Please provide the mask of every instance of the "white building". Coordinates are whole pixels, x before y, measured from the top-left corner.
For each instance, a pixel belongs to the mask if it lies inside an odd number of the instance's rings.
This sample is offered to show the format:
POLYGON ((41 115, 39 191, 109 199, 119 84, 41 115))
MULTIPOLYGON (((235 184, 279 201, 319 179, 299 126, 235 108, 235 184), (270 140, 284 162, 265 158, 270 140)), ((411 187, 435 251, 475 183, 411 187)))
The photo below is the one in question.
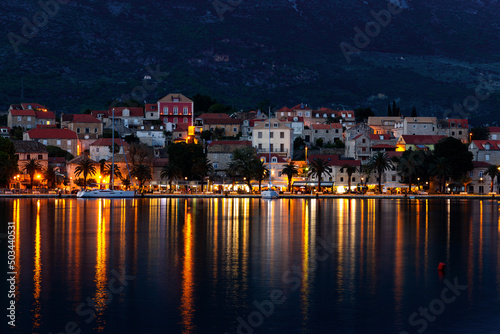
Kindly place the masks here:
POLYGON ((154 148, 165 147, 166 143, 165 131, 165 127, 162 125, 142 125, 137 129, 136 134, 137 138, 143 143, 154 148))
MULTIPOLYGON (((112 157, 112 150, 110 149, 112 146, 112 138, 101 138, 96 141, 90 145, 90 158, 93 160, 98 162, 103 159, 107 160, 112 157)), ((115 138, 115 144, 119 145, 120 148, 119 151, 115 151, 115 154, 124 154, 124 151, 130 146, 126 142, 120 139, 115 138)))
POLYGON ((271 152, 276 153, 288 159, 290 159, 293 155, 293 130, 282 122, 277 119, 272 119, 259 122, 255 121, 255 125, 252 132, 252 146, 256 149, 258 154, 267 153, 271 152))

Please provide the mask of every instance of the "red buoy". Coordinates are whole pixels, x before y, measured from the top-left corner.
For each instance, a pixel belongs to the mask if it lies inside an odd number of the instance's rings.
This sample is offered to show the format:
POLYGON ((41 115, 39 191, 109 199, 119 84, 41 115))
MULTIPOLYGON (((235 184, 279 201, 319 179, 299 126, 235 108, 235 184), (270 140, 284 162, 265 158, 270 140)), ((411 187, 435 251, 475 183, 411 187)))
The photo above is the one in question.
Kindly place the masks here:
POLYGON ((446 266, 446 264, 442 262, 440 262, 438 266, 438 270, 440 271, 444 271, 446 266))

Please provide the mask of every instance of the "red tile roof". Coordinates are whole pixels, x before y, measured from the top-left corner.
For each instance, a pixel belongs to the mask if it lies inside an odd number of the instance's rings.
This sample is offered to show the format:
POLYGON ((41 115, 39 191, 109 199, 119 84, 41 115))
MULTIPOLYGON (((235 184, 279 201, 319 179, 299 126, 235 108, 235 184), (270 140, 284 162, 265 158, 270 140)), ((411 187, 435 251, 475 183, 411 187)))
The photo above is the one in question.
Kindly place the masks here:
POLYGON ((101 121, 94 116, 90 114, 66 114, 68 115, 63 115, 62 120, 64 121, 68 121, 74 123, 101 123, 101 121))
POLYGON ((481 161, 473 161, 473 167, 476 168, 488 168, 491 164, 481 161))
POLYGON ((445 121, 447 122, 449 127, 451 127, 451 124, 454 123, 454 127, 459 128, 468 128, 468 120, 466 119, 446 119, 445 121))
POLYGON ((68 129, 50 128, 37 128, 28 131, 29 138, 32 139, 77 139, 77 133, 68 129))
POLYGON ((243 122, 243 120, 239 119, 227 118, 217 119, 213 119, 209 118, 204 120, 204 124, 242 124, 243 122))
POLYGON ((291 108, 293 110, 313 110, 310 107, 305 104, 301 103, 302 104, 299 104, 291 108))
POLYGON ((36 117, 35 111, 33 110, 11 110, 10 112, 12 116, 31 116, 36 117))
POLYGON ((37 103, 21 103, 21 107, 26 110, 31 109, 43 109, 48 110, 48 108, 44 106, 37 103))
POLYGON ((438 143, 441 139, 446 138, 446 136, 434 135, 401 135, 402 138, 406 144, 434 144, 438 143))
POLYGON ((472 142, 477 146, 479 150, 486 150, 486 144, 489 144, 490 146, 489 150, 500 150, 500 140, 473 140, 472 142))
POLYGON ((333 123, 329 124, 311 124, 312 129, 317 130, 324 130, 337 129, 341 129, 342 127, 343 126, 339 123, 333 123))
POLYGON ((372 148, 391 148, 395 149, 396 147, 396 146, 385 144, 380 144, 376 145, 370 147, 372 148))
POLYGON ((277 110, 277 112, 292 112, 292 109, 291 109, 286 106, 284 107, 280 108, 282 109, 277 110))
MULTIPOLYGON (((98 139, 89 146, 111 146, 112 144, 112 138, 100 138, 98 139)), ((126 142, 118 138, 115 138, 114 140, 115 144, 117 144, 122 146, 126 146, 130 145, 126 142)))
POLYGON ((36 110, 35 113, 37 119, 55 119, 55 114, 51 111, 44 111, 36 110))
POLYGON ((158 111, 158 107, 157 104, 146 104, 145 107, 145 111, 153 112, 158 111))
POLYGON ((500 131, 500 127, 490 127, 488 128, 490 133, 499 133, 500 131))
POLYGON ((100 114, 104 116, 101 117, 108 118, 109 116, 109 112, 106 110, 101 111, 93 110, 92 112, 91 110, 91 115, 97 118, 98 118, 99 113, 100 114))
POLYGON ((287 116, 287 121, 290 122, 294 121, 295 122, 302 122, 304 121, 304 117, 292 116, 287 116), (296 121, 293 119, 297 119, 296 121))
POLYGON ((223 113, 204 113, 195 118, 204 119, 202 120, 213 119, 231 119, 230 115, 223 113))
POLYGON ((173 131, 173 132, 178 131, 176 132, 181 132, 188 131, 189 127, 189 124, 185 123, 178 123, 177 122, 176 127, 173 131))
POLYGON ((391 138, 392 137, 388 134, 369 134, 369 138, 372 140, 390 140, 391 138))
POLYGON ((113 109, 115 110, 115 114, 114 112, 115 117, 125 117, 123 116, 123 112, 126 108, 130 111, 129 116, 124 116, 127 117, 144 117, 144 109, 141 107, 113 107, 115 108, 110 107, 108 111, 109 113, 109 117, 112 117, 113 113, 113 109))

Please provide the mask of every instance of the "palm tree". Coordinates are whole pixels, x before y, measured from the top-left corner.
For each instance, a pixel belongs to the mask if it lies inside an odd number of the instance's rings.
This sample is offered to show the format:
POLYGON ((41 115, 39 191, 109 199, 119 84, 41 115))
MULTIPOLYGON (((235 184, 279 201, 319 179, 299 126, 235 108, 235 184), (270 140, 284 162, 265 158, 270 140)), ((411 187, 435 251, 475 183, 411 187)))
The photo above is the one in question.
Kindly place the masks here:
POLYGON ((382 193, 382 185, 381 187, 382 179, 382 175, 385 171, 393 169, 394 167, 391 160, 386 152, 377 152, 376 154, 371 157, 369 163, 374 170, 378 173, 378 187, 379 193, 382 193))
POLYGON ((490 176, 491 180, 491 183, 490 192, 493 192, 494 182, 495 177, 499 177, 500 175, 500 171, 498 170, 499 166, 494 165, 490 165, 484 173, 486 175, 490 176))
POLYGON ((34 159, 32 159, 24 165, 23 171, 30 175, 30 186, 32 190, 33 188, 34 176, 38 171, 42 171, 43 168, 42 167, 40 163, 34 159))
POLYGON ((126 187, 127 191, 128 190, 131 184, 131 181, 129 177, 128 176, 125 178, 121 179, 122 185, 126 187))
POLYGON ((210 160, 209 160, 204 156, 200 158, 193 164, 192 170, 192 174, 200 176, 201 180, 201 189, 203 193, 204 180, 205 178, 208 174, 213 174, 214 170, 213 166, 210 160))
POLYGON ((75 169, 75 176, 80 177, 78 176, 83 175, 84 183, 84 189, 86 188, 88 175, 93 176, 96 174, 96 168, 93 161, 87 157, 83 158, 78 164, 75 169))
POLYGON ((62 176, 56 172, 56 167, 49 167, 44 171, 44 176, 47 181, 47 187, 49 188, 53 188, 57 186, 57 185, 61 183, 62 176))
POLYGON ((448 176, 452 173, 452 169, 447 159, 443 157, 436 157, 432 163, 431 164, 431 175, 435 176, 439 178, 439 191, 443 193, 443 188, 444 182, 448 176))
POLYGON ((160 174, 161 179, 168 179, 169 181, 169 190, 171 191, 172 187, 172 183, 173 179, 180 178, 182 177, 182 170, 176 165, 171 162, 169 162, 165 165, 164 165, 160 174))
MULTIPOLYGON (((102 175, 105 176, 111 176, 111 172, 112 166, 111 164, 106 164, 101 172, 102 175)), ((116 179, 117 178, 121 180, 123 177, 120 169, 115 165, 115 166, 113 169, 114 178, 116 179)))
POLYGON ((298 167, 292 162, 294 161, 290 161, 289 163, 282 166, 282 174, 283 174, 287 175, 288 181, 288 189, 289 193, 291 191, 291 187, 293 176, 297 176, 299 172, 298 171, 298 167))
POLYGON ((347 173, 348 177, 348 191, 350 194, 351 190, 351 184, 352 174, 353 174, 358 171, 357 167, 349 164, 345 164, 341 166, 340 170, 343 174, 344 170, 347 173))
POLYGON ((152 180, 152 173, 150 165, 144 164, 138 164, 140 165, 136 165, 132 168, 131 175, 137 179, 139 183, 139 189, 142 194, 143 191, 143 184, 151 180, 152 180))
POLYGON ((329 175, 331 175, 332 169, 332 168, 328 163, 327 161, 322 159, 317 158, 310 162, 309 165, 309 169, 308 176, 317 177, 318 179, 318 184, 317 191, 320 192, 321 188, 321 178, 322 178, 324 174, 329 175))
MULTIPOLYGON (((270 175, 269 169, 267 168, 262 160, 259 160, 255 161, 254 171, 254 175, 255 179, 259 182, 259 192, 261 192, 261 185, 263 180, 270 175)), ((251 184, 248 179, 247 185, 248 183, 250 190, 251 188, 251 184)))
POLYGON ((468 176, 464 174, 464 175, 461 176, 457 181, 461 183, 464 187, 464 191, 467 192, 467 185, 472 182, 472 181, 471 177, 468 176))
POLYGON ((411 191, 412 181, 413 181, 418 172, 418 168, 420 167, 422 163, 421 154, 414 151, 407 151, 397 160, 397 168, 398 174, 404 178, 408 178, 409 188, 410 193, 411 191))

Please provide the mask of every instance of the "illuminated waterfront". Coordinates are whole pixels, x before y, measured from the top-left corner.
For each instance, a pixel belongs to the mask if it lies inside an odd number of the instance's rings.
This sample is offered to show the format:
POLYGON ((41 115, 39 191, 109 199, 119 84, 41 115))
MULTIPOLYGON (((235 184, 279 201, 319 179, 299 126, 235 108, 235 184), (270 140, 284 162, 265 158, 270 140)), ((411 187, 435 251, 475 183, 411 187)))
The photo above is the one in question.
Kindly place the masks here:
POLYGON ((444 310, 426 324, 426 333, 499 332, 500 324, 497 315, 500 310, 500 221, 497 201, 437 200, 287 199, 268 201, 257 199, 168 199, 98 200, 56 199, 0 199, 2 227, 12 220, 16 227, 16 275, 17 331, 21 333, 60 333, 72 321, 84 332, 117 333, 235 333, 240 325, 256 332, 339 333, 397 333, 404 331, 415 333, 424 326, 423 316, 414 317, 419 325, 412 325, 408 318, 421 307, 444 305, 444 310), (451 303, 437 303, 448 283, 456 281, 465 286, 451 303), (445 262, 448 268, 443 275, 437 271, 438 262, 445 262))

